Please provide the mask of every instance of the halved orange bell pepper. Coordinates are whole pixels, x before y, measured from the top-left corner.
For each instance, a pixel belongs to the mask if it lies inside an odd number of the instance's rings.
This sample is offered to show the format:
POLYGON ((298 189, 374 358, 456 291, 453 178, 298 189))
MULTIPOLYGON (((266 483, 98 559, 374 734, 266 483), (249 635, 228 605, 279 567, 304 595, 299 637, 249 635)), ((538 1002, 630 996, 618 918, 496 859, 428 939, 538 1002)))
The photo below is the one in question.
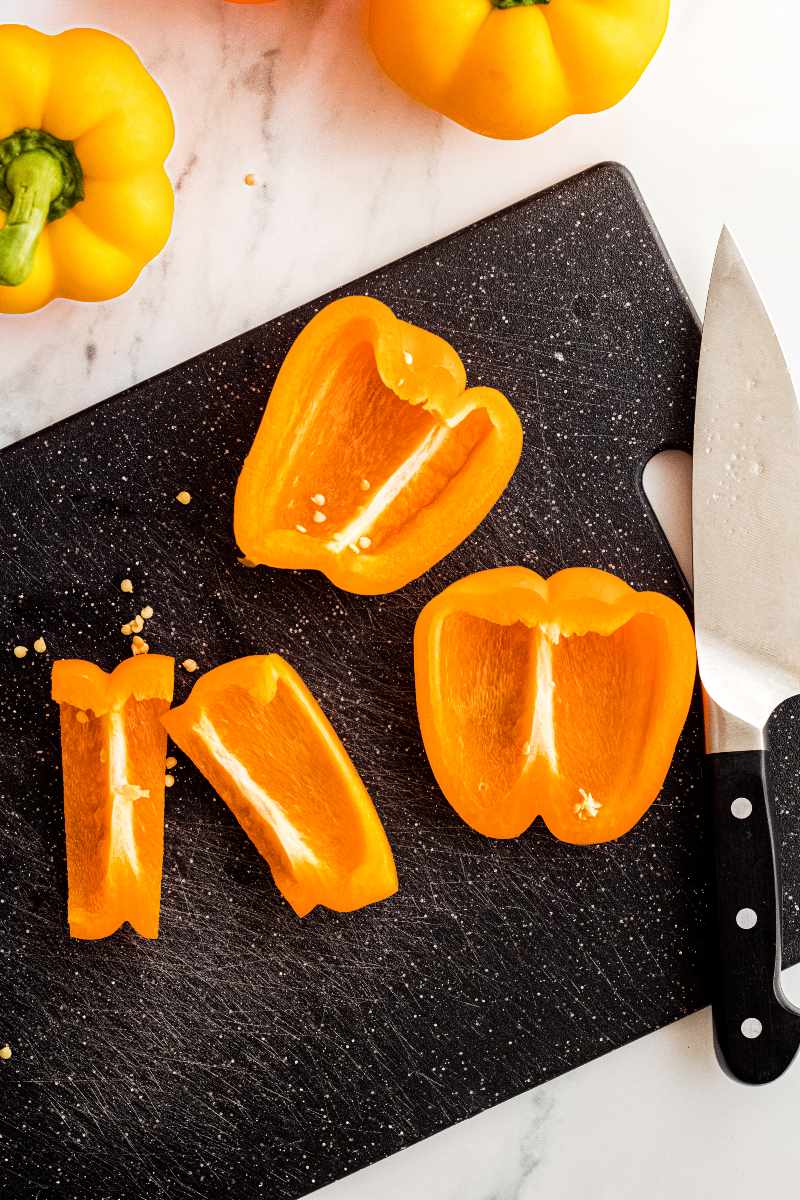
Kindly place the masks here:
POLYGON ((510 567, 476 573, 447 587, 422 610, 415 631, 415 673, 420 726, 430 765, 448 801, 466 822, 483 835, 499 838, 517 837, 539 815, 559 839, 579 845, 618 838, 633 827, 659 794, 690 706, 695 678, 695 646, 691 623, 677 603, 662 594, 636 591, 614 576, 591 568, 566 569, 546 581, 530 569, 510 567))
POLYGON ((63 659, 52 666, 52 697, 60 705, 68 884, 68 919, 71 937, 95 940, 112 934, 126 921, 144 938, 158 936, 163 851, 166 736, 160 719, 172 700, 174 666, 172 658, 149 654, 124 661, 109 675, 90 662, 63 659))
POLYGON ((170 735, 213 786, 268 863, 277 886, 297 914, 302 917, 319 904, 344 913, 387 897, 397 890, 397 877, 391 850, 375 808, 341 742, 299 675, 278 655, 245 657, 214 669, 196 683, 186 703, 164 715, 163 722, 170 735))
POLYGON ((364 594, 390 593, 422 574, 466 538, 491 509, 507 485, 521 454, 522 428, 514 410, 502 393, 483 386, 466 390, 465 370, 456 352, 441 337, 397 319, 388 307, 372 298, 354 297, 334 301, 313 318, 295 341, 280 370, 252 448, 243 467, 236 491, 234 524, 237 542, 250 562, 280 567, 318 569, 343 590, 364 594))

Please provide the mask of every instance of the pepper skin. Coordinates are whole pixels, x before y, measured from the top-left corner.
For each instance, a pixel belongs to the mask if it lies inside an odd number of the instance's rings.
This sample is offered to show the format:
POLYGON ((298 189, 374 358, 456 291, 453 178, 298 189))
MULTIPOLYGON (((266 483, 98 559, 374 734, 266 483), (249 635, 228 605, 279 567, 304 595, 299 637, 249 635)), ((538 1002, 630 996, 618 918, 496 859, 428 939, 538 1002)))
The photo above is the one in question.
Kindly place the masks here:
POLYGON ((158 937, 163 850, 166 737, 160 718, 172 701, 174 668, 173 659, 153 654, 125 660, 109 675, 90 662, 64 659, 53 664, 52 697, 60 706, 68 885, 68 919, 71 937, 95 940, 112 934, 127 920, 143 938, 158 937))
POLYGON ((345 913, 391 896, 398 888, 392 852, 375 809, 343 745, 301 678, 286 661, 274 654, 240 659, 214 669, 196 683, 187 702, 162 717, 170 736, 214 787, 269 865, 276 884, 297 915, 303 917, 318 904, 345 913))
POLYGON ((163 165, 174 138, 172 116, 164 95, 127 44, 97 29, 72 29, 52 37, 20 25, 1 25, 0 30, 0 313, 27 313, 40 308, 59 296, 81 301, 103 301, 127 291, 148 261, 161 251, 170 233, 174 194, 163 165))
POLYGON ((464 367, 455 351, 438 336, 397 319, 386 305, 364 296, 335 300, 313 318, 297 338, 282 365, 236 490, 234 522, 236 541, 252 564, 321 570, 338 588, 364 595, 391 592, 418 577, 462 542, 488 513, 503 492, 519 460, 523 435, 518 417, 504 395, 487 387, 467 389, 464 367))
POLYGON ((687 616, 673 600, 657 593, 637 592, 616 577, 592 568, 570 568, 546 580, 527 568, 509 567, 476 573, 449 586, 423 609, 415 630, 414 651, 418 714, 425 748, 435 776, 449 803, 472 828, 491 838, 513 838, 541 815, 555 837, 577 845, 619 838, 636 824, 660 792, 690 707, 696 670, 694 635, 687 616))
POLYGON ((524 139, 543 132, 571 114, 596 112, 613 106, 632 89, 659 46, 667 25, 670 0, 402 0, 369 0, 367 35, 377 60, 388 76, 411 96, 474 132, 501 139, 524 139))

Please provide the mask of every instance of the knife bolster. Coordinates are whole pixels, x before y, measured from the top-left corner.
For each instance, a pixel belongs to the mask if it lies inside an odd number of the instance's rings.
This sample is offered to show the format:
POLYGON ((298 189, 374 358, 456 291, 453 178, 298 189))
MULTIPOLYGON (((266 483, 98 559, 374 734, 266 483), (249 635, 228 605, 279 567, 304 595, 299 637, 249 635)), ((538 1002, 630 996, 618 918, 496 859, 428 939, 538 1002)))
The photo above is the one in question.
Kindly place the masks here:
POLYGON ((721 753, 732 753, 742 751, 763 751, 765 746, 763 730, 753 727, 720 706, 703 690, 706 753, 710 754, 721 753))

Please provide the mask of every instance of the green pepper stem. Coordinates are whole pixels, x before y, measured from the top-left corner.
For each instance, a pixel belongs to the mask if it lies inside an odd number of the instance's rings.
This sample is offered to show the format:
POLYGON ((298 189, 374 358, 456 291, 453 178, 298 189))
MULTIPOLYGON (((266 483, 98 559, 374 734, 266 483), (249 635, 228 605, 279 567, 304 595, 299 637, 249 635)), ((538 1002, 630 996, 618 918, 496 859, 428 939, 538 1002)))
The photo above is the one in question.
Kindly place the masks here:
POLYGON ((0 285, 17 286, 25 282, 32 271, 35 251, 41 233, 48 220, 51 203, 60 195, 64 184, 64 174, 60 163, 54 155, 43 149, 34 149, 24 153, 10 163, 5 174, 5 185, 13 199, 5 227, 0 232, 0 285))

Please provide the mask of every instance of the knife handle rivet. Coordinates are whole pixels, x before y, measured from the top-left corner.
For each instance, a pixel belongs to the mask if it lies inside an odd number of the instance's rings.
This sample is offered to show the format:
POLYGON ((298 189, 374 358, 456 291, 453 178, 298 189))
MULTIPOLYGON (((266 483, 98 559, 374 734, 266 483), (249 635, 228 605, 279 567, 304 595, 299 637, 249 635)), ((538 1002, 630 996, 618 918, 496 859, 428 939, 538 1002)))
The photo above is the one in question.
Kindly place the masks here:
POLYGON ((754 928, 757 923, 757 914, 752 908, 743 908, 736 913, 736 922, 740 929, 747 930, 754 928))
POLYGON ((741 1025, 741 1032, 744 1037, 751 1040, 759 1037, 762 1032, 763 1026, 758 1018, 751 1017, 745 1019, 741 1025))
POLYGON ((751 801, 745 797, 738 797, 731 803, 731 812, 734 817, 741 820, 748 818, 752 813, 753 807, 751 801))

